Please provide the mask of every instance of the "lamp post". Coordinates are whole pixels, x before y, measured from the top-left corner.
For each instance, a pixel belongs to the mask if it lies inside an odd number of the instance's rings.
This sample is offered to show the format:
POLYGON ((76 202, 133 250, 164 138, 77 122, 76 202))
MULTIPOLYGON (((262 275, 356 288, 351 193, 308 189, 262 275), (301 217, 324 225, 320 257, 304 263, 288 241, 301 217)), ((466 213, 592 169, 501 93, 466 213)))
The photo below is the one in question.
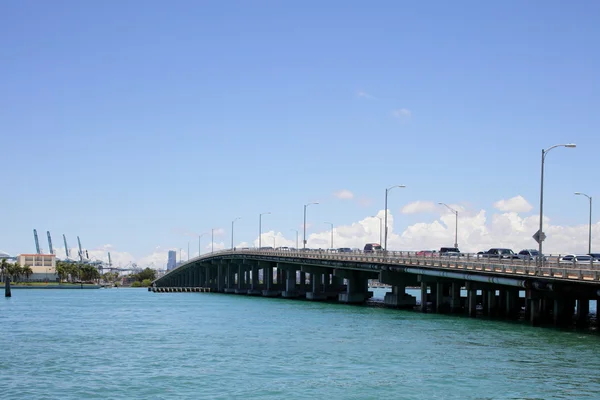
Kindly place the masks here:
POLYGON ((190 246, 190 242, 188 241, 187 256, 187 261, 189 261, 190 246))
POLYGON ((592 197, 584 193, 580 192, 576 192, 573 194, 577 195, 581 195, 587 197, 589 201, 589 223, 588 242, 588 254, 591 254, 592 250, 592 197))
POLYGON ((553 149, 557 147, 575 148, 577 144, 560 144, 552 146, 546 149, 542 149, 541 164, 541 173, 540 196, 540 204, 539 227, 538 236, 539 249, 538 247, 539 254, 538 258, 540 267, 543 266, 543 241, 545 238, 543 234, 543 205, 544 183, 544 166, 545 158, 548 152, 553 149))
POLYGON ((454 209, 446 204, 442 202, 437 203, 440 205, 444 205, 446 207, 452 212, 455 214, 455 236, 454 247, 457 248, 458 248, 457 238, 458 224, 458 211, 454 209))
POLYGON ((299 241, 298 243, 299 234, 298 230, 294 229, 291 229, 291 230, 296 232, 296 250, 298 250, 298 245, 299 241))
POLYGON ((211 228, 211 253, 215 252, 214 251, 214 228, 211 228))
POLYGON ((241 217, 237 217, 232 221, 231 236, 231 247, 232 251, 234 247, 234 224, 237 220, 241 219, 241 217))
POLYGON ((271 212, 267 212, 259 214, 259 247, 258 245, 259 251, 262 246, 261 245, 262 225, 262 216, 265 215, 271 214, 271 212))
POLYGON ((331 242, 330 249, 334 249, 333 248, 334 227, 333 223, 329 222, 325 222, 323 223, 331 225, 331 242))
POLYGON ((404 188, 407 186, 403 185, 396 185, 389 188, 386 188, 385 193, 385 214, 384 218, 385 222, 384 233, 384 252, 387 253, 387 246, 388 226, 387 222, 388 206, 387 207, 388 200, 388 192, 394 188, 404 188))
POLYGON ((313 205, 317 205, 320 203, 316 202, 312 202, 304 205, 304 211, 303 230, 303 249, 307 248, 306 247, 307 240, 306 239, 306 211, 308 206, 313 205))
POLYGON ((200 234, 198 237, 199 243, 198 241, 199 247, 199 257, 201 254, 201 239, 203 236, 208 234, 208 232, 207 232, 200 234))
POLYGON ((378 216, 371 216, 379 219, 379 242, 381 245, 382 239, 382 218, 378 216))

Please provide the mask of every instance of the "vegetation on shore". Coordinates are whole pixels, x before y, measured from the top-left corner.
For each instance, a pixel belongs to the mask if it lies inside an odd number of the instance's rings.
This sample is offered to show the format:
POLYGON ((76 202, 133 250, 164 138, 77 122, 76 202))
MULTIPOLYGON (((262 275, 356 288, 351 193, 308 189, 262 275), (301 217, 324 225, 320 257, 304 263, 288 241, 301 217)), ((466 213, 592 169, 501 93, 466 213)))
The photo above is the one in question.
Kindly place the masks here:
POLYGON ((56 261, 56 272, 61 282, 69 279, 74 280, 86 282, 87 281, 95 281, 100 280, 101 276, 98 270, 93 266, 88 264, 78 263, 73 263, 61 261, 56 261))
MULTIPOLYGON (((68 284, 76 282, 80 282, 92 284, 97 284, 101 278, 105 282, 118 286, 120 277, 119 272, 115 271, 106 273, 101 275, 96 267, 88 264, 75 262, 67 262, 59 260, 56 263, 56 273, 59 279, 59 284, 68 284)), ((30 266, 22 266, 17 263, 10 263, 5 259, 0 260, 0 277, 3 282, 6 276, 13 282, 31 286, 47 285, 49 282, 28 282, 33 272, 30 266), (20 281, 22 277, 26 280, 20 281)), ((147 268, 135 274, 128 275, 128 278, 133 281, 131 287, 148 287, 156 277, 156 271, 150 268, 147 268)))
POLYGON ((150 286, 153 280, 156 279, 156 271, 150 268, 146 268, 139 273, 130 275, 131 278, 135 279, 130 286, 135 287, 146 287, 150 286))
POLYGON ((6 276, 7 277, 12 280, 17 281, 24 276, 27 280, 34 273, 29 265, 22 266, 18 263, 9 263, 3 258, 0 262, 0 275, 3 282, 6 276))

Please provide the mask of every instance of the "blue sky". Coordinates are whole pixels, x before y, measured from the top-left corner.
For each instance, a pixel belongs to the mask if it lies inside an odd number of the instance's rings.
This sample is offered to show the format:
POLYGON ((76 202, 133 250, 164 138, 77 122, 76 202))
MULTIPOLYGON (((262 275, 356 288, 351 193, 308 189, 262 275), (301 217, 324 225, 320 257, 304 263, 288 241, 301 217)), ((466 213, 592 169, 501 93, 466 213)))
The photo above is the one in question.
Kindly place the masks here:
POLYGON ((444 210, 401 214, 401 207, 415 201, 454 204, 476 213, 484 209, 490 219, 494 202, 520 195, 534 207, 518 214, 521 219, 538 215, 540 149, 559 143, 577 142, 577 149, 555 149, 546 159, 545 215, 558 227, 583 226, 587 221, 587 202, 572 193, 579 190, 600 198, 597 188, 600 105, 599 2, 521 1, 488 2, 346 1, 277 2, 273 1, 103 1, 7 1, 0 4, 0 47, 3 59, 0 77, 0 127, 4 164, 0 249, 13 253, 34 251, 31 229, 53 232, 55 246, 64 232, 74 247, 77 234, 89 250, 107 245, 138 258, 170 248, 186 247, 190 237, 217 227, 225 231, 215 239, 229 245, 231 220, 236 217, 236 238, 249 243, 257 238, 259 212, 273 212, 263 218, 264 231, 273 230, 291 238, 302 223, 303 204, 314 200, 322 203, 309 209, 309 233, 328 230, 325 220, 346 227, 382 210, 385 187, 401 183, 408 188, 391 192, 389 205, 397 233, 415 224, 439 222, 444 210), (353 192, 353 200, 338 200, 332 193, 344 189, 353 192))

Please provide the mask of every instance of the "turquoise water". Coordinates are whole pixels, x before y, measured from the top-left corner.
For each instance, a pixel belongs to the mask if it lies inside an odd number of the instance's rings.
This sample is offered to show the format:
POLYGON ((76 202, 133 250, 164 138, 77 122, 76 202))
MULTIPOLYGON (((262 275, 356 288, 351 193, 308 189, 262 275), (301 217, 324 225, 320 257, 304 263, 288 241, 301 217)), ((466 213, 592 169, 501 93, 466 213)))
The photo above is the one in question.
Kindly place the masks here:
POLYGON ((17 290, 10 299, 0 299, 0 324, 3 343, 0 361, 0 399, 200 399, 233 399, 238 398, 283 399, 600 399, 600 336, 596 335, 530 327, 526 325, 404 311, 208 293, 153 294, 141 289, 109 289, 105 290, 17 290))

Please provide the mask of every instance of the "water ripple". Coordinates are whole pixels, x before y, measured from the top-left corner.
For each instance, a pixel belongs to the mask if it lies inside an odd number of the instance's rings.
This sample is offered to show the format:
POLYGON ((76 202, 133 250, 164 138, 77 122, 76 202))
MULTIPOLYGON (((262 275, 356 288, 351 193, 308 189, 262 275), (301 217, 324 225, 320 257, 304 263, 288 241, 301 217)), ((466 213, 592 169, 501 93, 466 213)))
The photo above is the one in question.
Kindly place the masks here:
POLYGON ((524 325, 384 309, 202 293, 154 294, 133 288, 91 291, 63 290, 15 290, 14 297, 0 302, 0 323, 4 338, 3 356, 0 360, 0 381, 3 385, 2 398, 11 399, 133 399, 233 399, 238 398, 287 399, 379 399, 384 397, 412 399, 596 399, 600 390, 600 379, 597 375, 600 341, 598 336, 529 327, 524 325))

